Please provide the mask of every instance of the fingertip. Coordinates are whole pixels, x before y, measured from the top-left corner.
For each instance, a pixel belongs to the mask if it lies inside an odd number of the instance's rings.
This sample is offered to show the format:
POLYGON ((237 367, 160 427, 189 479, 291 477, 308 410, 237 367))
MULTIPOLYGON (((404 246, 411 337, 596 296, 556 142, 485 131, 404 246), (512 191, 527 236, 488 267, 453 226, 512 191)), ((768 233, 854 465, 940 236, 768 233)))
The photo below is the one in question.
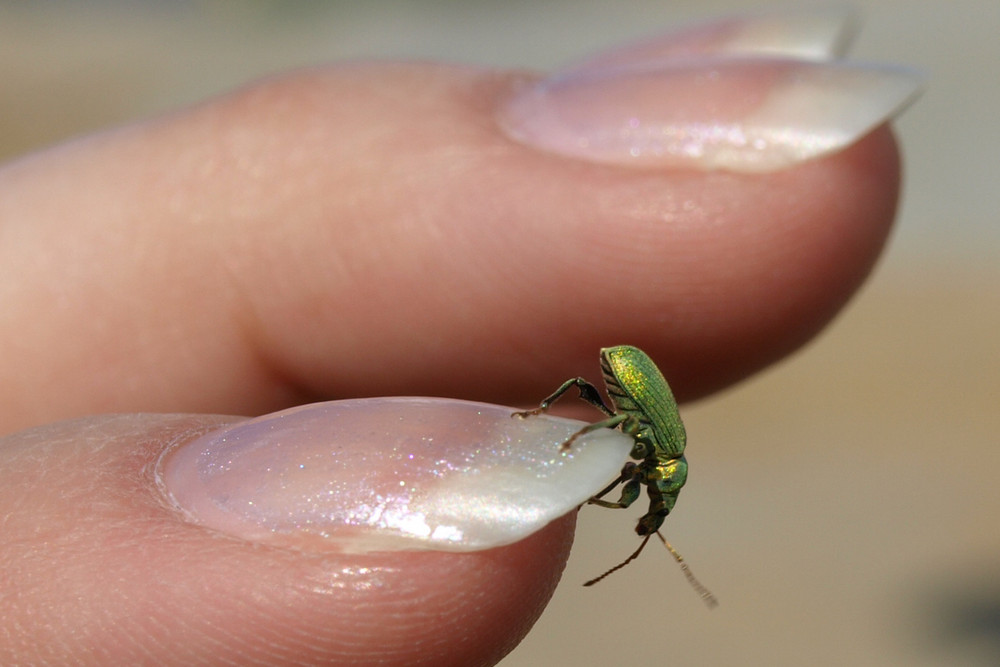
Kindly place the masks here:
POLYGON ((578 373, 581 358, 608 344, 634 343, 655 354, 683 399, 707 394, 760 370, 804 344, 834 317, 873 268, 891 229, 899 193, 900 165, 897 146, 887 123, 840 150, 777 171, 744 174, 676 168, 623 168, 557 156, 511 141, 494 114, 523 82, 520 75, 454 67, 374 67, 306 74, 295 79, 292 92, 316 103, 295 106, 310 128, 358 127, 346 143, 332 137, 337 153, 321 150, 322 141, 302 149, 312 176, 296 180, 302 201, 321 201, 329 219, 309 221, 309 229, 322 235, 297 253, 296 275, 312 275, 308 288, 276 295, 270 273, 246 272, 248 293, 266 295, 263 339, 283 376, 319 395, 441 394, 496 401, 520 400, 556 375, 578 373), (314 113, 331 111, 330 97, 348 93, 351 105, 339 105, 335 123, 314 113))
POLYGON ((730 195, 738 201, 716 220, 688 250, 693 266, 687 278, 681 280, 677 292, 687 294, 687 312, 680 313, 667 336, 652 336, 647 347, 663 356, 665 366, 684 401, 705 395, 736 382, 776 362, 810 341, 840 312, 870 275, 890 238, 899 198, 901 177, 899 148, 889 125, 884 125, 843 151, 822 160, 734 188, 730 195))
POLYGON ((138 664, 155 654, 157 664, 213 663, 443 665, 493 664, 513 648, 528 631, 553 593, 569 553, 575 522, 575 510, 512 545, 475 552, 404 551, 346 554, 329 550, 306 551, 237 539, 192 523, 164 498, 156 482, 156 462, 167 447, 240 420, 235 418, 142 415, 88 418, 22 432, 0 441, 0 503, 23 509, 7 518, 0 542, 0 559, 8 575, 6 618, 17 631, 0 640, 0 663, 68 662, 86 656, 108 664, 138 664))
POLYGON ((651 352, 683 399, 703 395, 745 377, 799 347, 834 316, 872 268, 891 227, 899 185, 899 160, 886 126, 836 153, 762 175, 673 168, 629 168, 563 157, 514 142, 502 130, 494 115, 522 75, 430 64, 334 66, 279 77, 189 110, 106 136, 20 170, 13 217, 33 222, 28 245, 7 248, 22 288, 10 311, 32 326, 0 333, 25 351, 9 363, 5 423, 15 424, 111 410, 209 411, 256 414, 316 399, 342 396, 437 395, 520 403, 579 371, 602 346, 631 342, 651 352), (65 308, 40 310, 55 284, 71 291, 65 308), (121 251, 137 239, 153 256, 121 251), (117 310, 108 293, 138 306, 117 310), (32 264, 22 258, 45 256, 50 262, 32 264))

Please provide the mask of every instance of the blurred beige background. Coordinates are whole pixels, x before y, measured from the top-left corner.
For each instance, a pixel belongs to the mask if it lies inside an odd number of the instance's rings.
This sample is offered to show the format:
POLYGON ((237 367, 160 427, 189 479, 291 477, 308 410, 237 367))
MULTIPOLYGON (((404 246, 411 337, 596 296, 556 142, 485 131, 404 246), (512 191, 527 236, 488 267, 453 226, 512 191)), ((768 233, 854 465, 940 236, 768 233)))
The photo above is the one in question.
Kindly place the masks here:
MULTIPOLYGON (((853 58, 919 66, 930 74, 927 94, 896 124, 906 153, 906 185, 897 234, 873 279, 825 335, 788 361, 729 392, 686 408, 693 475, 666 533, 722 602, 714 612, 705 609, 666 555, 653 544, 638 562, 592 590, 577 585, 621 559, 636 545, 630 518, 594 508, 582 513, 578 539, 563 585, 535 630, 503 665, 1000 665, 1000 345, 998 184, 1000 141, 1000 4, 993 0, 882 2, 857 3, 866 19, 853 58)), ((5 159, 82 132, 187 104, 266 73, 301 65, 359 57, 454 58, 473 63, 549 68, 590 51, 692 19, 768 6, 749 1, 687 1, 410 2, 157 2, 80 4, 0 2, 0 158, 5 159)))

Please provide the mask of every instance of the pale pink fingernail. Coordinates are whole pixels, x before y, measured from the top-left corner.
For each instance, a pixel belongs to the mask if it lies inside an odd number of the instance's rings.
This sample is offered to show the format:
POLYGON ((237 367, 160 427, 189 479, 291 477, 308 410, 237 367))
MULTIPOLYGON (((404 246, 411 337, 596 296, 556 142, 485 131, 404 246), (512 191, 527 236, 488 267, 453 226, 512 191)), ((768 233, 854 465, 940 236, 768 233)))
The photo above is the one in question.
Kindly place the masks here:
POLYGON ((600 53, 562 71, 659 63, 669 60, 714 56, 782 57, 819 60, 826 60, 841 57, 846 53, 857 32, 859 24, 856 13, 845 7, 829 7, 729 17, 683 27, 651 38, 600 53))
POLYGON ((511 408, 472 402, 427 398, 379 398, 338 401, 304 406, 245 421, 185 443, 163 455, 157 475, 166 496, 191 521, 226 534, 252 541, 353 551, 420 549, 471 551, 495 547, 520 540, 580 505, 618 474, 632 447, 631 438, 605 428, 576 440, 571 451, 562 453, 560 445, 584 424, 578 421, 545 416, 514 418, 511 408))
POLYGON ((917 96, 923 77, 907 69, 884 66, 866 66, 784 59, 735 58, 731 59, 688 60, 668 64, 577 70, 525 85, 498 112, 499 124, 512 139, 543 151, 598 163, 640 167, 668 167, 745 172, 764 172, 777 170, 842 149, 900 112, 917 96))

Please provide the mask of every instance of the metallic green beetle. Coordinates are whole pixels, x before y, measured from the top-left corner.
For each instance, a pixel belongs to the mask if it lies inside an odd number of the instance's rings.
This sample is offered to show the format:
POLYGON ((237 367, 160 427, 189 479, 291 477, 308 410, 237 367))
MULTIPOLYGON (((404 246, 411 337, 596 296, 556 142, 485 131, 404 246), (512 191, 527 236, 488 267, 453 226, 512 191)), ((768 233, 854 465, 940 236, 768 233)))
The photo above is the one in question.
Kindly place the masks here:
POLYGON ((663 375, 648 355, 636 347, 623 345, 602 349, 600 353, 603 376, 609 397, 616 411, 605 404, 597 388, 582 377, 567 380, 534 410, 514 413, 521 418, 542 413, 574 386, 578 388, 581 399, 601 410, 608 418, 584 427, 561 445, 562 450, 566 451, 579 436, 603 428, 618 428, 635 441, 630 456, 639 462, 628 461, 616 480, 590 499, 587 503, 610 508, 627 508, 637 500, 644 485, 650 502, 648 511, 639 519, 635 532, 644 538, 638 549, 623 562, 583 585, 592 585, 631 562, 639 555, 652 535, 656 534, 679 564, 688 580, 711 607, 717 603, 713 595, 696 580, 684 560, 659 531, 666 517, 674 507, 677 497, 687 478, 688 467, 684 454, 686 434, 674 397, 663 375), (602 498, 621 484, 622 488, 619 500, 613 503, 602 498))

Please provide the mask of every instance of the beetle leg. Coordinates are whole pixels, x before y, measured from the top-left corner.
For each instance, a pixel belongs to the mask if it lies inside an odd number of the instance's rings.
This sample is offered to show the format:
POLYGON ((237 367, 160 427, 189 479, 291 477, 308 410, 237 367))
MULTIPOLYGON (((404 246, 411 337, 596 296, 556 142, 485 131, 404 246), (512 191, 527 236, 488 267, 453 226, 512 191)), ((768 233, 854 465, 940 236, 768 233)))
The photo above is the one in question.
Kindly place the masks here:
POLYGON ((619 414, 613 416, 606 420, 589 424, 575 433, 561 445, 560 450, 565 452, 570 449, 573 442, 579 437, 591 432, 606 428, 613 429, 630 418, 631 415, 619 414))
POLYGON ((640 484, 637 480, 633 479, 623 485, 621 494, 619 500, 614 502, 603 500, 596 496, 589 499, 586 503, 608 508, 627 508, 640 496, 640 484))
POLYGON ((608 416, 612 418, 615 414, 604 402, 597 388, 582 377, 578 377, 566 381, 554 392, 540 403, 539 407, 532 410, 515 412, 514 416, 522 418, 546 412, 554 402, 575 386, 579 389, 579 398, 584 401, 594 406, 608 416))
POLYGON ((624 467, 618 479, 586 502, 608 508, 627 508, 640 496, 641 481, 637 473, 638 467, 635 463, 627 462, 624 467), (620 499, 616 502, 607 501, 600 499, 619 485, 623 484, 620 499))
POLYGON ((592 497, 593 498, 601 498, 610 492, 620 484, 624 483, 633 478, 634 474, 634 470, 638 465, 632 462, 627 462, 624 466, 618 478, 592 497))

